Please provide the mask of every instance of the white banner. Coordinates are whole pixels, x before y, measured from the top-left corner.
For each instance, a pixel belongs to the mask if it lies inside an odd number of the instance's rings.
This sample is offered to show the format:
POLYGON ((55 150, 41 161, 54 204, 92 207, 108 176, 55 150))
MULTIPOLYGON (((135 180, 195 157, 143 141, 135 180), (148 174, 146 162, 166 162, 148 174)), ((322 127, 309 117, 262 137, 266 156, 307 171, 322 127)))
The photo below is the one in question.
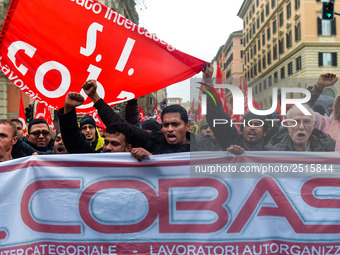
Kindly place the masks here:
POLYGON ((34 156, 0 163, 0 255, 33 254, 151 254, 340 254, 340 181, 338 177, 340 160, 338 153, 274 153, 248 152, 239 157, 225 152, 204 153, 159 154, 139 163, 127 153, 110 153, 98 154, 34 156), (261 169, 259 178, 248 174, 255 169, 261 169), (241 174, 235 178, 227 172, 228 168, 241 174), (286 178, 277 178, 278 171, 287 174, 286 178), (225 175, 215 176, 217 171, 225 175), (261 166, 252 170, 252 166, 261 166), (295 171, 298 178, 293 178, 295 171))

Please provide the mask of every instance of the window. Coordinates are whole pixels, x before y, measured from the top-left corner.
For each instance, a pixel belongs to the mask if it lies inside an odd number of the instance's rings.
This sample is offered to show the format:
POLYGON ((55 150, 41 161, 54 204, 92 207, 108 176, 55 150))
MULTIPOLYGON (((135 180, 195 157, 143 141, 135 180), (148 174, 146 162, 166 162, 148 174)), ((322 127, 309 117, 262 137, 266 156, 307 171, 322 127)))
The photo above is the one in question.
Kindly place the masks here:
POLYGON ((267 2, 265 9, 266 7, 266 18, 269 14, 269 2, 267 2))
POLYGON ((261 60, 258 60, 258 72, 261 73, 261 60))
POLYGON ((277 44, 276 42, 273 46, 273 60, 276 60, 277 58, 277 44))
POLYGON ((241 58, 243 58, 243 50, 240 51, 241 58))
POLYGON ((279 15, 279 26, 282 27, 283 25, 284 20, 283 19, 283 11, 281 11, 279 15))
POLYGON ((295 0, 295 10, 299 9, 300 7, 300 0, 295 0))
POLYGON ((254 67, 254 74, 256 77, 257 73, 257 64, 255 62, 254 67))
POLYGON ((336 18, 335 18, 332 20, 323 20, 319 18, 317 18, 318 28, 317 26, 318 31, 318 35, 336 35, 336 18))
POLYGON ((265 33, 263 33, 262 36, 262 44, 264 47, 265 43, 265 33))
POLYGON ((252 15, 251 9, 249 12, 249 19, 251 19, 252 15))
POLYGON ((262 63, 263 71, 266 67, 266 55, 263 55, 262 59, 262 63))
POLYGON ((271 32, 270 34, 271 30, 269 25, 267 28, 267 40, 269 41, 271 36, 271 32))
POLYGON ((256 5, 258 8, 259 4, 259 0, 256 0, 256 5))
POLYGON ((255 95, 258 94, 258 88, 256 84, 255 89, 255 95))
POLYGON ((266 90, 267 88, 267 81, 265 79, 263 82, 263 89, 266 90))
POLYGON ((267 61, 268 65, 271 65, 271 52, 272 51, 268 50, 267 55, 267 61))
POLYGON ((295 42, 300 41, 301 39, 301 33, 300 22, 296 24, 295 27, 295 42))
POLYGON ((252 26, 253 33, 254 35, 256 31, 255 27, 255 24, 254 22, 252 26))
POLYGON ((261 23, 265 22, 264 21, 264 10, 262 8, 261 15, 261 23))
POLYGON ((275 72, 274 75, 274 83, 277 83, 278 81, 278 72, 275 72))
POLYGON ((296 58, 296 71, 298 71, 302 69, 302 63, 301 56, 300 56, 296 58))
POLYGON ((293 73, 293 64, 294 63, 290 62, 288 64, 288 75, 292 75, 293 73))
POLYGON ((252 30, 250 28, 249 35, 250 40, 252 37, 252 30))
POLYGON ((319 66, 337 66, 337 53, 335 52, 319 52, 319 66))
POLYGON ((292 45, 292 33, 290 30, 286 35, 286 47, 287 49, 291 47, 292 45))
POLYGON ((255 13, 255 4, 253 4, 252 7, 252 12, 255 13))
POLYGON ((246 24, 248 24, 248 16, 246 16, 246 24))
POLYGON ((274 19, 272 24, 273 26, 273 34, 275 34, 277 29, 276 28, 277 24, 276 26, 276 19, 274 19))
POLYGON ((270 88, 272 85, 272 76, 269 76, 268 79, 268 87, 270 88))
POLYGON ((288 12, 286 12, 287 18, 288 20, 291 16, 291 3, 289 2, 286 7, 286 11, 288 12))
POLYGON ((259 83, 259 92, 262 92, 262 83, 259 83))
POLYGON ((261 47, 261 41, 259 37, 258 42, 258 51, 260 51, 261 47))
POLYGON ((257 25, 257 29, 259 29, 260 25, 260 21, 258 16, 257 18, 256 25, 257 25))
POLYGON ((281 79, 284 79, 285 77, 285 69, 283 66, 280 71, 280 75, 281 79))
POLYGON ((276 0, 271 0, 271 8, 274 9, 276 5, 276 0))
POLYGON ((256 42, 254 45, 254 56, 256 53, 256 42))
POLYGON ((250 57, 253 58, 253 51, 251 47, 250 52, 250 57))
POLYGON ((283 54, 284 52, 284 38, 281 38, 281 40, 279 40, 279 54, 283 54))

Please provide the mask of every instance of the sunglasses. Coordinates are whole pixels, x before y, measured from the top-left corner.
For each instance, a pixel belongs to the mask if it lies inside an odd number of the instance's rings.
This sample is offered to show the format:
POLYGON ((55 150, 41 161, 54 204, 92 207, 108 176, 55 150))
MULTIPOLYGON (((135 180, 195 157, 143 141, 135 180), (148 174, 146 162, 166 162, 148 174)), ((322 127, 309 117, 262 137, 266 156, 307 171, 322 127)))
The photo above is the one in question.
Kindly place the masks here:
POLYGON ((50 135, 50 132, 48 131, 35 131, 30 133, 28 133, 36 137, 38 137, 42 134, 45 138, 46 137, 50 135))

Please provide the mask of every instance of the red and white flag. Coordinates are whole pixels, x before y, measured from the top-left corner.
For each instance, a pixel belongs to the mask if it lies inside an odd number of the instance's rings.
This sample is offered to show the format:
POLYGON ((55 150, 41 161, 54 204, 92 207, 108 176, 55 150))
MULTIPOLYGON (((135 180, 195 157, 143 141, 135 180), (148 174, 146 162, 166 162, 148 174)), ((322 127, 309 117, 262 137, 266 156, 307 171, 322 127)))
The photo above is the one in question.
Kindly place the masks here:
POLYGON ((38 102, 36 110, 35 119, 39 119, 38 118, 46 120, 46 121, 51 129, 54 130, 56 130, 54 124, 52 120, 51 114, 49 108, 45 104, 38 102))
POLYGON ((151 33, 138 26, 109 8, 96 1, 44 0, 12 0, 0 37, 0 68, 9 79, 24 92, 37 101, 47 103, 51 108, 59 109, 64 105, 65 97, 70 90, 82 93, 86 99, 83 105, 77 108, 77 113, 88 113, 94 110, 93 103, 82 90, 82 84, 90 79, 97 80, 99 95, 111 106, 121 102, 142 96, 189 78, 203 69, 205 62, 180 51, 151 33))
POLYGON ((139 104, 139 109, 140 123, 142 124, 146 119, 146 117, 140 105, 139 104))
POLYGON ((157 108, 157 105, 155 101, 154 102, 154 111, 156 120, 158 123, 162 123, 161 117, 157 108))
POLYGON ((25 111, 23 103, 21 91, 20 93, 20 100, 19 111, 19 115, 18 119, 22 122, 23 126, 24 135, 26 136, 27 134, 27 124, 26 120, 25 111))
POLYGON ((98 111, 93 111, 95 112, 89 113, 90 117, 91 115, 95 121, 97 127, 101 127, 105 133, 106 131, 106 126, 101 120, 98 114, 98 111))

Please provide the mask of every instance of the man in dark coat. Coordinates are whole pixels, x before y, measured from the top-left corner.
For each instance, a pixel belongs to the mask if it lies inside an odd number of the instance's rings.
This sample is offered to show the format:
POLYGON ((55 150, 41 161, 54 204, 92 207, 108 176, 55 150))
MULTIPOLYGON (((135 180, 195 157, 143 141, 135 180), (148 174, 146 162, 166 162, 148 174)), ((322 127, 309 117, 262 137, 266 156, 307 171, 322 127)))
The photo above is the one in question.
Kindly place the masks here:
POLYGON ((179 152, 196 151, 202 151, 206 150, 215 151, 219 149, 209 140, 194 134, 190 136, 187 112, 184 108, 178 105, 169 106, 164 109, 161 117, 163 122, 161 132, 155 132, 149 133, 142 129, 128 123, 112 110, 99 96, 96 91, 97 85, 94 80, 89 80, 83 86, 84 92, 91 98, 94 103, 94 107, 98 110, 98 114, 101 119, 107 126, 113 123, 121 123, 129 126, 133 137, 132 148, 132 155, 140 159, 144 156, 152 154, 159 154, 179 152))

